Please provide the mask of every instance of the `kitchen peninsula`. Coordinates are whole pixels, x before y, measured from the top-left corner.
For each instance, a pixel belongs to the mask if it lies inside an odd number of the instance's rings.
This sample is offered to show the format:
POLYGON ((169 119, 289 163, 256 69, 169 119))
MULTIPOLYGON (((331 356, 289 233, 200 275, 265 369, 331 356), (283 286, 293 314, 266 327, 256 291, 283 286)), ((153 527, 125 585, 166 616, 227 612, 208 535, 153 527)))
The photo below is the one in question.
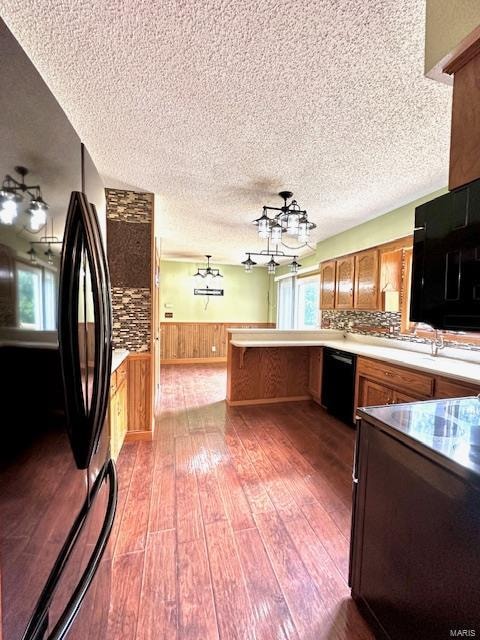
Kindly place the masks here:
POLYGON ((271 329, 231 329, 228 334, 227 377, 227 402, 231 405, 258 404, 313 399, 322 405, 323 356, 325 347, 356 355, 354 407, 424 400, 475 395, 480 393, 480 356, 468 351, 456 349, 445 349, 442 355, 430 356, 430 345, 396 340, 372 338, 330 330, 313 330, 287 331, 271 329))

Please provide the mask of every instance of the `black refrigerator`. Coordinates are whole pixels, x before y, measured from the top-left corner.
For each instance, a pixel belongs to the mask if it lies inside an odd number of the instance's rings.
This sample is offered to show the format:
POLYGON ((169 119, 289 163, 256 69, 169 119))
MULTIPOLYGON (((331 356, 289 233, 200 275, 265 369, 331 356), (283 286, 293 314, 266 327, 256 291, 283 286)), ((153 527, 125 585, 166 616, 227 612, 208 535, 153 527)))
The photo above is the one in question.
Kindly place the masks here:
POLYGON ((0 384, 1 411, 0 474, 0 640, 104 639, 107 632, 110 592, 110 568, 108 542, 115 515, 117 492, 116 467, 111 459, 106 418, 111 365, 111 307, 108 269, 104 251, 105 199, 102 181, 85 146, 33 64, 5 25, 0 21, 1 90, 0 97, 0 384))

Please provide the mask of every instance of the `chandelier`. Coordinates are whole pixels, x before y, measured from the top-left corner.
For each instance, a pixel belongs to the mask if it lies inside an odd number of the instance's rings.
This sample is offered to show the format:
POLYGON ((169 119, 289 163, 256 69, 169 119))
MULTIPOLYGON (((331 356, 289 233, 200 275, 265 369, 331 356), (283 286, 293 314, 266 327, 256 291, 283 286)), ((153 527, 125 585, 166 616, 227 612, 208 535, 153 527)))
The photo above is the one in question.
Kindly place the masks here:
POLYGON ((210 278, 223 277, 218 268, 212 268, 210 265, 210 260, 212 256, 206 254, 205 256, 207 259, 207 266, 204 268, 197 268, 197 273, 194 274, 194 277, 210 278))
POLYGON ((52 245, 62 245, 63 241, 58 238, 59 237, 53 235, 53 219, 52 222, 52 235, 48 235, 45 233, 38 241, 34 241, 30 242, 30 248, 27 252, 28 255, 32 264, 36 264, 38 261, 38 253, 34 246, 39 246, 42 248, 47 247, 45 251, 43 252, 47 259, 47 263, 53 266, 55 254, 52 249, 52 245))
POLYGON ((295 251, 302 248, 308 244, 311 230, 316 229, 316 224, 309 221, 307 211, 301 209, 295 199, 287 204, 288 200, 292 198, 293 193, 289 191, 282 191, 278 194, 284 201, 283 206, 279 207, 264 206, 262 216, 252 222, 257 226, 259 238, 267 240, 267 248, 259 252, 247 252, 247 259, 242 262, 247 273, 252 272, 253 268, 257 264, 250 256, 271 257, 266 264, 268 274, 275 274, 277 267, 281 265, 274 258, 293 258, 289 265, 291 273, 296 274, 301 264, 297 262, 298 255, 286 253, 278 248, 280 244, 289 249, 295 251), (290 247, 283 242, 282 238, 283 234, 294 236, 301 244, 297 247, 290 247), (277 212, 269 217, 269 211, 277 212))
POLYGON ((283 199, 284 203, 282 207, 263 206, 263 211, 262 216, 252 222, 258 227, 258 234, 260 238, 270 240, 275 244, 282 242, 282 235, 285 233, 296 237, 298 241, 304 245, 308 243, 310 233, 316 226, 314 223, 309 221, 307 211, 301 209, 296 200, 292 200, 288 205, 287 202, 294 194, 289 191, 281 191, 278 195, 283 199), (268 212, 277 212, 269 218, 268 212))
POLYGON ((42 197, 41 190, 39 185, 26 185, 25 178, 29 170, 21 166, 16 166, 15 171, 20 177, 19 181, 8 174, 4 178, 0 191, 0 223, 7 225, 12 225, 18 214, 18 204, 23 201, 25 195, 30 196, 30 202, 26 212, 29 216, 28 229, 34 232, 39 231, 46 223, 48 206, 42 197))

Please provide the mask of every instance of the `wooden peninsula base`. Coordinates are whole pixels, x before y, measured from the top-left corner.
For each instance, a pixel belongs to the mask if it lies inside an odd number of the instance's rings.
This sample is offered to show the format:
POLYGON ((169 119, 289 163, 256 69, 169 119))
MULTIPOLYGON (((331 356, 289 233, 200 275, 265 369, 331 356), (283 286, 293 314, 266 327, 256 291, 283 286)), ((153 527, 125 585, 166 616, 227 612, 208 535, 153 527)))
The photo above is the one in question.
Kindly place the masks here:
POLYGON ((227 361, 227 403, 231 405, 260 404, 276 402, 305 400, 312 398, 309 391, 310 347, 236 347, 229 342, 227 361))

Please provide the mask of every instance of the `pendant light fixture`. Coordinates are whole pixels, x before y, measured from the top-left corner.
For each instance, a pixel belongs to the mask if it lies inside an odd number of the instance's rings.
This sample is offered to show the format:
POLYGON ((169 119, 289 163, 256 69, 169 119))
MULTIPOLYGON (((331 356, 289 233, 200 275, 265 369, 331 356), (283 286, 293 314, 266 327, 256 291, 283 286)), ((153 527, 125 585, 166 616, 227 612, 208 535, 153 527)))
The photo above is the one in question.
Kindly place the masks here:
POLYGON ((18 215, 18 205, 23 201, 24 195, 28 195, 30 199, 29 207, 26 211, 29 217, 27 228, 34 233, 38 231, 47 223, 47 215, 48 205, 43 199, 41 193, 40 185, 26 185, 25 178, 29 171, 24 167, 16 165, 15 170, 20 176, 19 180, 7 174, 4 179, 0 191, 0 223, 7 225, 13 224, 18 215))
POLYGON ((263 239, 268 239, 276 244, 282 241, 282 234, 285 233, 294 236, 303 244, 307 244, 311 230, 316 229, 316 224, 308 220, 308 215, 306 210, 302 210, 296 201, 292 199, 289 204, 287 201, 293 197, 292 191, 280 191, 279 196, 283 199, 284 203, 282 207, 276 207, 264 205, 262 215, 257 219, 253 221, 257 228, 259 237, 263 239), (272 217, 267 216, 269 211, 275 212, 272 217))
POLYGON ((271 258, 269 262, 267 262, 267 270, 268 274, 275 274, 276 268, 276 267, 280 266, 278 262, 275 261, 273 255, 271 255, 271 258))
POLYGON ((280 263, 275 260, 275 258, 293 258, 292 262, 288 264, 291 273, 296 274, 301 265, 297 260, 298 256, 284 253, 283 251, 277 249, 273 250, 270 247, 269 242, 267 242, 267 249, 259 252, 247 252, 247 259, 241 262, 244 266, 246 273, 251 273, 253 268, 257 263, 251 259, 252 255, 266 258, 270 257, 270 260, 266 264, 268 274, 275 274, 276 268, 280 266, 280 263))
POLYGON ((252 272, 252 267, 258 264, 251 259, 251 255, 252 254, 248 253, 248 258, 242 262, 245 268, 245 272, 249 273, 252 272))
POLYGON ((206 254, 205 256, 207 259, 207 266, 204 268, 197 268, 197 272, 194 275, 194 277, 210 278, 223 277, 218 268, 211 268, 210 263, 211 255, 206 254))

